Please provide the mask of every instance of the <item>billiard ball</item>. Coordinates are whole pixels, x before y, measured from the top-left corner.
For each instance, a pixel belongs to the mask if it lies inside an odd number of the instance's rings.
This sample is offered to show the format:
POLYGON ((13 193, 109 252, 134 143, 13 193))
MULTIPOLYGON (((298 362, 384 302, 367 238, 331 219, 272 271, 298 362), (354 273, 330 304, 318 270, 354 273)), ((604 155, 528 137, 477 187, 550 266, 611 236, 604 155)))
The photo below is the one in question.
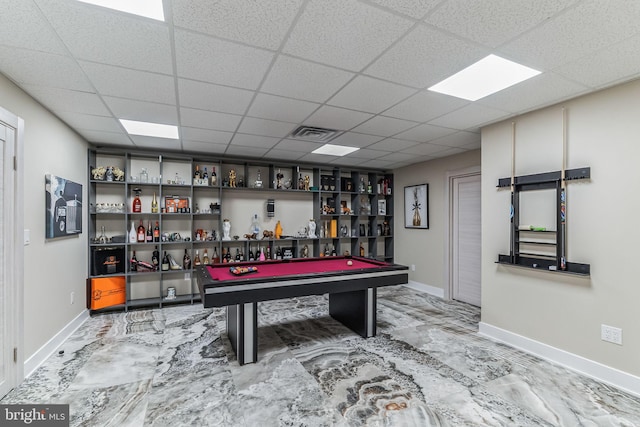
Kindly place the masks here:
POLYGON ((353 264, 354 263, 350 260, 348 260, 347 263, 348 266, 352 266, 353 264))

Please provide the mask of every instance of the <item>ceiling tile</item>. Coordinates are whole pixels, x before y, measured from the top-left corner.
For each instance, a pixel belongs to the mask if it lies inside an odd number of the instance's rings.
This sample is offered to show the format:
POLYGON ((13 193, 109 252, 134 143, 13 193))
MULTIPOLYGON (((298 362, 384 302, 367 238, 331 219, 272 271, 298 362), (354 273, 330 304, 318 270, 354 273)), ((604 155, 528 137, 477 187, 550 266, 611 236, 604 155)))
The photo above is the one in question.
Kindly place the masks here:
POLYGON ((371 0, 372 2, 391 9, 416 19, 420 19, 424 17, 426 13, 431 10, 441 2, 441 0, 371 0))
POLYGON ((33 50, 64 55, 67 54, 67 50, 59 39, 34 2, 29 0, 4 0, 2 3, 2 13, 0 13, 0 45, 33 50))
POLYGON ((268 157, 272 159, 293 160, 297 160, 306 154, 300 151, 281 150, 276 147, 271 150, 267 153, 268 157))
POLYGON ((419 123, 382 116, 376 116, 371 119, 351 130, 356 132, 382 136, 390 136, 408 129, 417 125, 419 123))
POLYGON ((249 147, 255 147, 267 149, 270 149, 276 145, 280 140, 280 138, 276 138, 261 136, 244 134, 236 133, 230 142, 231 146, 236 145, 244 146, 249 147))
POLYGON ((506 111, 513 112, 523 112, 538 107, 549 105, 577 95, 577 94, 585 92, 588 88, 570 80, 568 80, 552 72, 546 72, 533 78, 494 94, 478 100, 475 104, 484 105, 506 111))
POLYGON ((212 35, 274 50, 278 49, 294 19, 302 2, 301 0, 271 0, 267 2, 251 0, 221 0, 213 2, 209 0, 172 0, 172 5, 174 24, 179 27, 187 28, 212 35))
POLYGON ((184 77, 201 81, 250 89, 256 89, 259 85, 273 58, 273 53, 260 49, 251 47, 177 29, 175 33, 176 55, 177 72, 179 77, 184 77))
POLYGON ((223 112, 238 114, 244 114, 250 103, 253 97, 253 92, 248 90, 228 87, 184 79, 178 79, 180 106, 223 112))
POLYGON ((305 155, 298 159, 303 162, 317 164, 325 164, 340 158, 340 157, 336 156, 332 156, 319 154, 310 153, 305 155))
POLYGON ((239 123, 242 117, 238 115, 214 112, 203 110, 187 108, 180 108, 180 121, 182 126, 233 132, 237 129, 239 123))
POLYGON ((575 0, 542 0, 534 1, 494 0, 486 2, 470 2, 466 0, 448 0, 424 21, 449 32, 489 47, 496 47, 508 41, 547 20, 577 1, 575 0))
POLYGON ((195 141, 187 140, 183 139, 182 144, 184 150, 189 151, 200 153, 215 154, 223 154, 226 150, 228 144, 218 144, 209 142, 195 141))
POLYGON ((111 114, 97 94, 91 93, 46 87, 27 85, 21 86, 33 97, 52 111, 61 112, 71 112, 84 113, 93 115, 110 116, 111 114))
POLYGON ((187 140, 193 142, 200 142, 223 145, 227 145, 233 136, 233 132, 226 132, 207 129, 185 127, 181 127, 180 131, 180 135, 183 140, 187 140))
POLYGON ((247 134, 271 136, 272 137, 284 137, 288 135, 294 130, 295 126, 291 123, 255 118, 249 117, 245 117, 239 127, 238 132, 247 134))
POLYGON ((393 153, 389 153, 375 160, 382 160, 388 162, 392 162, 407 161, 412 160, 414 156, 410 154, 399 152, 395 152, 393 153))
POLYGON ((127 99, 111 97, 103 97, 104 101, 109 107, 117 119, 125 119, 150 122, 163 124, 178 125, 178 116, 176 106, 162 104, 138 101, 127 99))
POLYGON ((334 139, 329 143, 333 144, 357 147, 364 147, 379 141, 384 137, 363 134, 351 132, 346 132, 334 139))
POLYGON ((354 109, 365 112, 375 113, 379 113, 387 109, 416 92, 415 90, 399 85, 365 76, 358 76, 326 103, 336 106, 354 109))
POLYGON ((638 32, 638 20, 640 16, 640 2, 634 1, 625 1, 605 2, 598 0, 581 1, 574 7, 552 20, 548 20, 542 25, 523 35, 514 41, 499 49, 525 65, 544 71, 552 69, 598 51, 612 44, 622 41, 638 32))
POLYGON ((459 148, 450 148, 443 151, 437 152, 432 155, 432 157, 439 158, 441 158, 461 153, 466 151, 466 150, 459 148))
POLYGON ((412 147, 402 150, 403 153, 419 156, 430 155, 430 156, 435 155, 435 153, 441 152, 450 148, 448 147, 430 143, 422 143, 412 147))
POLYGON ((99 146, 104 145, 129 146, 133 146, 133 143, 129 137, 123 132, 119 133, 94 130, 82 129, 78 132, 89 142, 99 146))
POLYGON ((80 65, 99 93, 105 95, 160 103, 171 104, 176 103, 175 94, 175 87, 174 78, 170 76, 108 65, 93 63, 84 61, 80 61, 80 65))
POLYGON ((372 114, 324 105, 304 121, 306 125, 318 127, 331 128, 339 130, 348 130, 354 127, 368 119, 374 116, 372 114))
POLYGON ((58 115, 66 123, 73 128, 79 130, 86 130, 107 132, 124 133, 124 129, 116 119, 112 117, 99 116, 80 113, 68 112, 63 112, 58 115))
POLYGON ((160 138, 144 136, 136 135, 131 135, 130 137, 133 141, 136 146, 140 147, 163 150, 178 150, 182 149, 180 140, 176 139, 160 138))
POLYGON ((251 147, 236 145, 229 145, 225 153, 226 155, 235 156, 258 157, 262 157, 269 151, 267 148, 251 147))
POLYGON ((429 91, 421 91, 382 113, 386 116, 401 118, 421 122, 428 121, 435 118, 460 108, 470 103, 469 101, 429 91))
POLYGON ((479 138, 478 140, 469 144, 461 146, 460 148, 467 150, 473 150, 480 149, 481 147, 481 141, 479 138))
POLYGON ((419 142, 424 142, 432 140, 455 132, 455 129, 448 128, 427 124, 423 124, 396 135, 395 138, 419 142))
POLYGON ((423 25, 419 25, 365 70, 366 74, 418 88, 428 87, 461 70, 489 54, 489 51, 474 44, 444 33, 423 25), (399 68, 398 64, 403 64, 399 68))
POLYGON ((296 140, 288 139, 283 139, 273 148, 282 151, 288 151, 301 152, 308 153, 322 146, 322 144, 312 142, 296 140))
POLYGON ((360 165, 369 161, 368 159, 360 158, 355 158, 347 156, 343 157, 340 157, 336 159, 329 162, 332 165, 340 165, 351 166, 360 165))
POLYGON ((356 71, 361 70, 403 34, 413 23, 411 21, 354 0, 311 0, 297 22, 284 47, 283 52, 322 63, 356 71))
POLYGON ((333 95, 353 77, 352 73, 298 59, 280 55, 268 75, 260 90, 264 92, 310 101, 323 102, 333 95))
POLYGON ((437 118, 428 123, 432 125, 446 127, 453 129, 479 131, 479 127, 497 120, 506 118, 510 116, 508 112, 489 107, 483 106, 479 104, 470 104, 460 109, 437 118))
POLYGON ((89 92, 93 92, 93 88, 76 62, 71 57, 23 49, 0 46, 0 58, 12 58, 3 64, 2 71, 6 76, 19 83, 89 92), (42 64, 48 64, 44 68, 42 64))
POLYGON ((609 85, 618 81, 636 78, 640 76, 640 42, 640 36, 635 36, 600 51, 591 56, 584 57, 563 66, 554 71, 559 74, 593 88, 598 88, 609 85))
POLYGON ((248 115, 259 118, 293 122, 300 122, 310 115, 320 105, 315 103, 259 93, 255 98, 252 105, 248 111, 248 115))
POLYGON ((461 148, 467 145, 471 144, 480 143, 481 137, 479 133, 468 132, 462 131, 433 140, 432 143, 440 145, 450 147, 456 147, 461 148))
POLYGON ((418 142, 399 139, 392 138, 388 138, 383 140, 372 145, 368 146, 369 149, 391 151, 400 151, 410 147, 415 146, 418 142))
POLYGON ((396 162, 392 161, 388 161, 378 158, 380 159, 367 160, 360 164, 359 166, 365 168, 380 169, 385 170, 392 169, 389 167, 395 163, 396 162))
POLYGON ((388 151, 375 150, 367 148, 362 148, 358 150, 346 156, 346 157, 351 158, 370 159, 374 159, 379 158, 390 153, 388 151))
POLYGON ((66 46, 76 58, 125 67, 169 74, 173 71, 168 28, 166 24, 156 21, 137 17, 112 11, 106 8, 98 7, 75 1, 62 1, 37 0, 38 5, 46 13, 49 20, 66 46))

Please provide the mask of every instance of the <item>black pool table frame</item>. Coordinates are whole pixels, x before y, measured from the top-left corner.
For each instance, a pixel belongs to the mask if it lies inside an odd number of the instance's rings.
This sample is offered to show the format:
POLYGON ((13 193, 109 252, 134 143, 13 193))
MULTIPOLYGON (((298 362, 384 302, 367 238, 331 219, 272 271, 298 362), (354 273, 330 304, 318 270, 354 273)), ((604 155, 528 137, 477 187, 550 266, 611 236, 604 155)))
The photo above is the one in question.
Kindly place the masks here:
MULTIPOLYGON (((227 307, 227 334, 240 365, 257 362, 257 302, 303 296, 329 294, 329 312, 332 317, 365 338, 376 336, 376 325, 377 287, 408 284, 408 267, 395 264, 387 264, 370 268, 332 272, 316 272, 307 274, 285 275, 277 277, 252 279, 250 275, 240 277, 236 280, 215 281, 211 277, 206 266, 195 267, 195 274, 204 307, 227 307)), ((289 262, 304 262, 313 258, 292 260, 289 262)), ((255 263, 244 263, 252 265, 260 265, 255 263)))

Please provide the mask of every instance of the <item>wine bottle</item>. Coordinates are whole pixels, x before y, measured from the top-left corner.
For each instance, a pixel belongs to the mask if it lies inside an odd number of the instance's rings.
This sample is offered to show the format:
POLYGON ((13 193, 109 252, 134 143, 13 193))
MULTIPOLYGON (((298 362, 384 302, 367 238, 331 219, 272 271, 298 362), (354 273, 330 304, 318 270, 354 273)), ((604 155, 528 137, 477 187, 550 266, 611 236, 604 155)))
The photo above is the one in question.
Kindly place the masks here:
POLYGON ((205 247, 203 255, 203 264, 205 265, 209 265, 210 261, 209 258, 208 251, 205 247))
POLYGON ((161 270, 164 271, 168 271, 169 269, 169 259, 166 251, 165 251, 161 266, 161 270))
POLYGON ((215 264, 220 263, 220 259, 217 251, 217 247, 214 247, 214 251, 212 259, 212 263, 215 264))
POLYGON ((222 263, 228 263, 228 261, 229 261, 227 257, 228 253, 227 254, 227 249, 228 248, 224 247, 222 249, 222 263))
POLYGON ((159 256, 158 246, 156 245, 154 250, 152 254, 152 263, 154 266, 156 271, 158 270, 160 261, 159 256))
POLYGON ((236 253, 235 260, 236 262, 240 262, 241 261, 241 257, 239 248, 236 248, 236 253))
POLYGON ((337 253, 335 247, 336 246, 332 246, 331 256, 337 256, 337 253))
POLYGON ((370 179, 368 182, 367 188, 367 192, 368 194, 372 194, 372 187, 370 179))
POLYGON ((214 167, 212 167, 211 182, 211 186, 216 186, 217 184, 217 179, 216 168, 214 167))
POLYGON ((263 248, 260 248, 259 251, 260 251, 259 260, 261 261, 265 261, 266 259, 263 248))
POLYGON ((191 259, 188 253, 187 249, 185 249, 185 252, 183 258, 183 267, 186 271, 187 270, 191 269, 191 259))
POLYGON ((137 240, 137 232, 134 221, 131 222, 131 227, 129 231, 129 243, 135 243, 137 240))
POLYGON ((194 179, 200 179, 201 177, 201 175, 199 169, 199 165, 196 165, 196 169, 194 173, 194 179))
POLYGON ((279 246, 277 246, 276 251, 276 259, 281 260, 282 258, 282 254, 281 250, 279 246))
POLYGON ((137 242, 145 242, 145 229, 143 225, 143 221, 141 219, 138 227, 137 230, 137 242))
POLYGON ((196 250, 196 254, 194 260, 194 264, 195 266, 199 266, 201 265, 201 261, 199 256, 199 252, 200 251, 196 250))
POLYGON ((202 179, 208 181, 208 173, 207 168, 205 165, 204 171, 202 175, 202 179))
POLYGON ((159 223, 157 220, 155 223, 155 226, 153 230, 153 238, 154 242, 159 242, 160 240, 160 234, 159 223))
POLYGON ((135 196, 133 200, 132 207, 132 212, 135 213, 140 213, 141 211, 141 201, 139 196, 140 194, 140 189, 136 188, 135 190, 134 188, 135 194, 135 196))
POLYGON ((136 272, 137 270, 137 262, 136 253, 134 250, 133 253, 130 263, 130 271, 132 272, 136 272))
POLYGON ((148 227, 146 231, 146 242, 148 243, 153 242, 153 229, 151 225, 151 224, 150 220, 148 223, 148 227))
POLYGON ((365 252, 363 244, 364 243, 360 243, 359 249, 359 253, 360 257, 364 257, 365 256, 365 252))
POLYGON ((249 249, 248 260, 250 261, 254 261, 255 259, 255 257, 250 245, 249 249))
POLYGON ((154 213, 158 213, 158 202, 156 197, 156 193, 154 191, 154 193, 151 205, 151 212, 154 213))

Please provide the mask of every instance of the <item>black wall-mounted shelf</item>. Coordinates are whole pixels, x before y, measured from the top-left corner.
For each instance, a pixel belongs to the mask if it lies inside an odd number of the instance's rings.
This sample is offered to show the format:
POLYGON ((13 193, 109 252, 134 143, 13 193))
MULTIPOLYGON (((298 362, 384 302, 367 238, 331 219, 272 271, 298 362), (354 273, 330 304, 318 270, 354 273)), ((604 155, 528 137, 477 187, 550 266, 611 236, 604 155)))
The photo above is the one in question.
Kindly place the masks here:
MULTIPOLYGON (((590 265, 586 264, 564 261, 564 249, 566 245, 561 211, 562 201, 562 171, 556 171, 537 174, 518 176, 514 177, 514 185, 512 199, 512 207, 513 211, 511 221, 510 246, 510 255, 499 254, 497 263, 500 264, 553 272, 586 276, 590 276, 590 265), (544 231, 555 234, 555 242, 528 242, 526 238, 521 239, 520 233, 524 232, 529 233, 533 231, 529 229, 521 230, 519 222, 519 200, 520 192, 527 191, 544 190, 547 189, 556 189, 556 231, 544 231), (545 255, 537 255, 520 250, 520 244, 537 244, 557 247, 555 256, 545 255)), ((590 179, 590 167, 566 170, 564 181, 590 179)), ((498 188, 511 188, 511 177, 498 179, 498 188)))

